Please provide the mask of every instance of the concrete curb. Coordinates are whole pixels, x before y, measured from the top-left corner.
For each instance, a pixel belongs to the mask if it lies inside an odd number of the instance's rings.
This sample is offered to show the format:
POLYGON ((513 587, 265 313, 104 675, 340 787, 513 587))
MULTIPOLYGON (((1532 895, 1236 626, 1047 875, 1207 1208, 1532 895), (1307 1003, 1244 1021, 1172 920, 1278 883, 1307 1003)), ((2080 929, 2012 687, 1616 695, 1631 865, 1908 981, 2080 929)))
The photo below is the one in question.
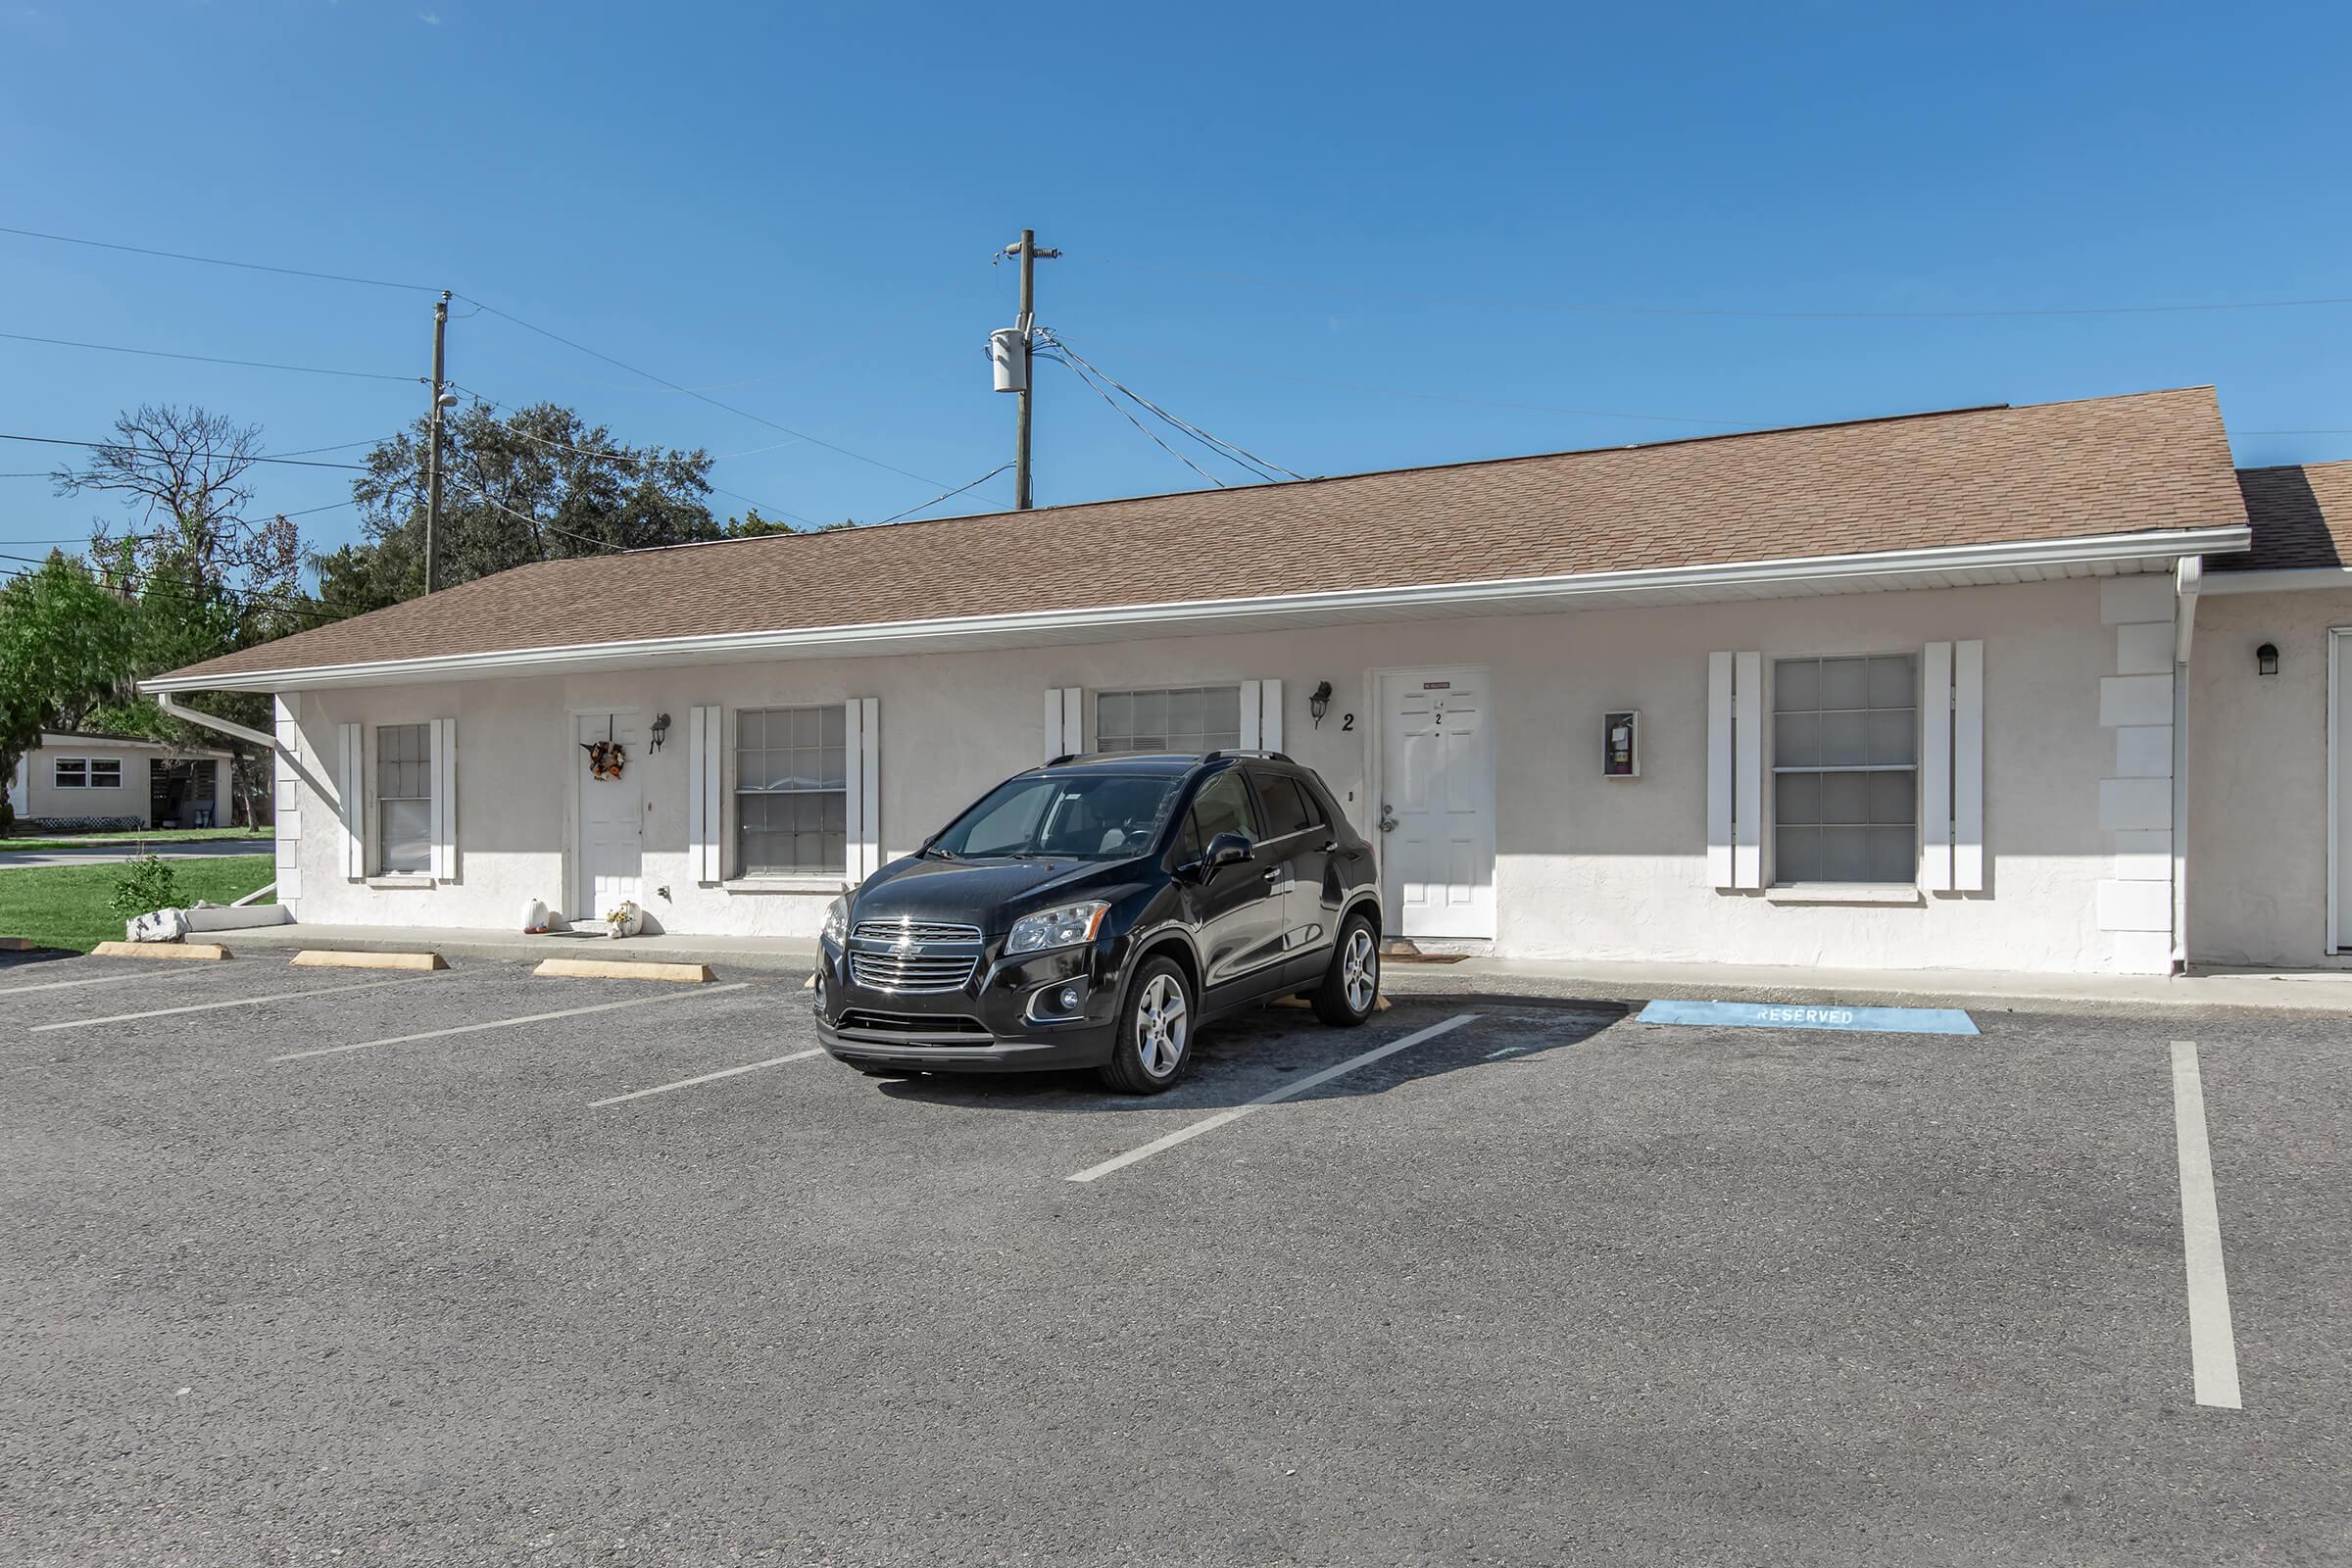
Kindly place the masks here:
POLYGON ((100 943, 92 952, 92 956, 158 958, 213 961, 228 959, 233 956, 224 948, 213 944, 110 942, 100 943))
POLYGON ((314 967, 338 967, 398 970, 442 970, 450 967, 438 953, 368 952, 337 950, 305 950, 297 953, 290 961, 291 966, 314 967))
POLYGON ((535 976, 654 981, 676 983, 708 983, 717 978, 709 965, 699 963, 560 958, 548 958, 533 970, 535 976))
POLYGON ((36 951, 36 945, 28 939, 12 936, 0 936, 0 952, 25 952, 36 951))

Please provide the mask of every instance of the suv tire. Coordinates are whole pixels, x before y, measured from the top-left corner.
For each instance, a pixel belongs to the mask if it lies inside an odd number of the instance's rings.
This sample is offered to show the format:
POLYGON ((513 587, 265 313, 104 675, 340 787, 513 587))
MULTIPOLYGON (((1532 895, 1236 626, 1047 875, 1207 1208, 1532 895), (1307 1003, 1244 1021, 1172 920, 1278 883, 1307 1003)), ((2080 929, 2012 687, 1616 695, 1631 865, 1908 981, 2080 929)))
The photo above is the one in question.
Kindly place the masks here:
POLYGON ((1321 985, 1311 994, 1310 1003, 1318 1018, 1327 1026, 1353 1027, 1365 1022, 1377 1008, 1380 968, 1378 942, 1370 920, 1359 911, 1345 920, 1328 969, 1321 985))
POLYGON ((1181 967, 1167 957, 1151 957, 1137 968, 1120 1008, 1111 1058, 1100 1070, 1101 1081, 1113 1092, 1135 1095, 1160 1094, 1173 1086, 1189 1063, 1195 1008, 1189 984, 1181 967))

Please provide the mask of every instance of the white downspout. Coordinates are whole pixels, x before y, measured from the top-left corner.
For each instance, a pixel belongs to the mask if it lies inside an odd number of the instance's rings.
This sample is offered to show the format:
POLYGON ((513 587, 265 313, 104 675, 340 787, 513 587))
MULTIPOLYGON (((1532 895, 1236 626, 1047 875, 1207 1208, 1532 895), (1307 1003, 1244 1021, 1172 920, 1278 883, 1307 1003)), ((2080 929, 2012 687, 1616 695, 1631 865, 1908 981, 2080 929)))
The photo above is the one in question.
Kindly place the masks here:
POLYGON ((152 693, 161 710, 171 716, 252 743, 280 758, 322 799, 332 801, 336 795, 306 766, 298 752, 283 745, 273 736, 226 719, 185 707, 171 693, 152 693))
POLYGON ((2172 855, 2173 933, 2172 965, 2175 974, 2184 972, 2188 962, 2186 891, 2188 808, 2188 741, 2190 662, 2195 612, 2203 573, 2202 557, 2183 557, 2176 564, 2176 664, 2173 683, 2172 769, 2172 855))

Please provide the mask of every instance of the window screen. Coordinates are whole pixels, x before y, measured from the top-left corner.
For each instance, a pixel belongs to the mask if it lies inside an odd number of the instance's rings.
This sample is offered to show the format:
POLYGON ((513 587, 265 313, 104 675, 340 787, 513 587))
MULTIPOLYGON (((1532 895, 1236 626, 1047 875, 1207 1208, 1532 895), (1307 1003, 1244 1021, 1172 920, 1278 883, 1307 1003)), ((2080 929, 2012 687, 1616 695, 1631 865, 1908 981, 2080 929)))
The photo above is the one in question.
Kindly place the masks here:
POLYGON ((377 755, 378 862, 382 872, 389 875, 421 874, 431 870, 431 797, 429 725, 423 724, 379 726, 376 733, 377 755))
POLYGON ((737 716, 736 759, 737 844, 741 873, 749 876, 794 874, 846 874, 846 718, 841 705, 741 710, 737 716))
POLYGON ((1169 752, 1191 754, 1237 749, 1241 744, 1241 694, 1239 685, 1168 689, 1101 692, 1096 701, 1096 751, 1106 753, 1141 753, 1169 752))
POLYGON ((1777 661, 1774 665, 1773 739, 1775 879, 1780 882, 1911 882, 1917 875, 1917 791, 1918 683, 1915 656, 1905 655, 1777 661))

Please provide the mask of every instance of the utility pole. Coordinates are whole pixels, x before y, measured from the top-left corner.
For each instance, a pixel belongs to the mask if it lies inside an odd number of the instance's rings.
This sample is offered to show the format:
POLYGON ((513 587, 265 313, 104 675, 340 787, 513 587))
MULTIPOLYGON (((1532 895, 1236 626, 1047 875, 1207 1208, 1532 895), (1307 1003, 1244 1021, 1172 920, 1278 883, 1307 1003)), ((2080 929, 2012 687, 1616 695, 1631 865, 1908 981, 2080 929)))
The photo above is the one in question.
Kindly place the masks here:
POLYGON ((1039 259, 1056 259, 1060 253, 1056 250, 1038 250, 1033 229, 1023 229, 1017 246, 1007 247, 1007 252, 1017 252, 1019 263, 1019 315, 1017 324, 1022 360, 1016 411, 1015 510, 1032 509, 1032 402, 1034 394, 1033 348, 1035 324, 1035 262, 1039 259))
POLYGON ((445 342, 451 291, 444 290, 435 305, 427 465, 427 503, 424 549, 424 592, 428 595, 438 587, 437 533, 443 495, 442 459, 443 415, 446 402, 455 401, 445 393, 445 342))

